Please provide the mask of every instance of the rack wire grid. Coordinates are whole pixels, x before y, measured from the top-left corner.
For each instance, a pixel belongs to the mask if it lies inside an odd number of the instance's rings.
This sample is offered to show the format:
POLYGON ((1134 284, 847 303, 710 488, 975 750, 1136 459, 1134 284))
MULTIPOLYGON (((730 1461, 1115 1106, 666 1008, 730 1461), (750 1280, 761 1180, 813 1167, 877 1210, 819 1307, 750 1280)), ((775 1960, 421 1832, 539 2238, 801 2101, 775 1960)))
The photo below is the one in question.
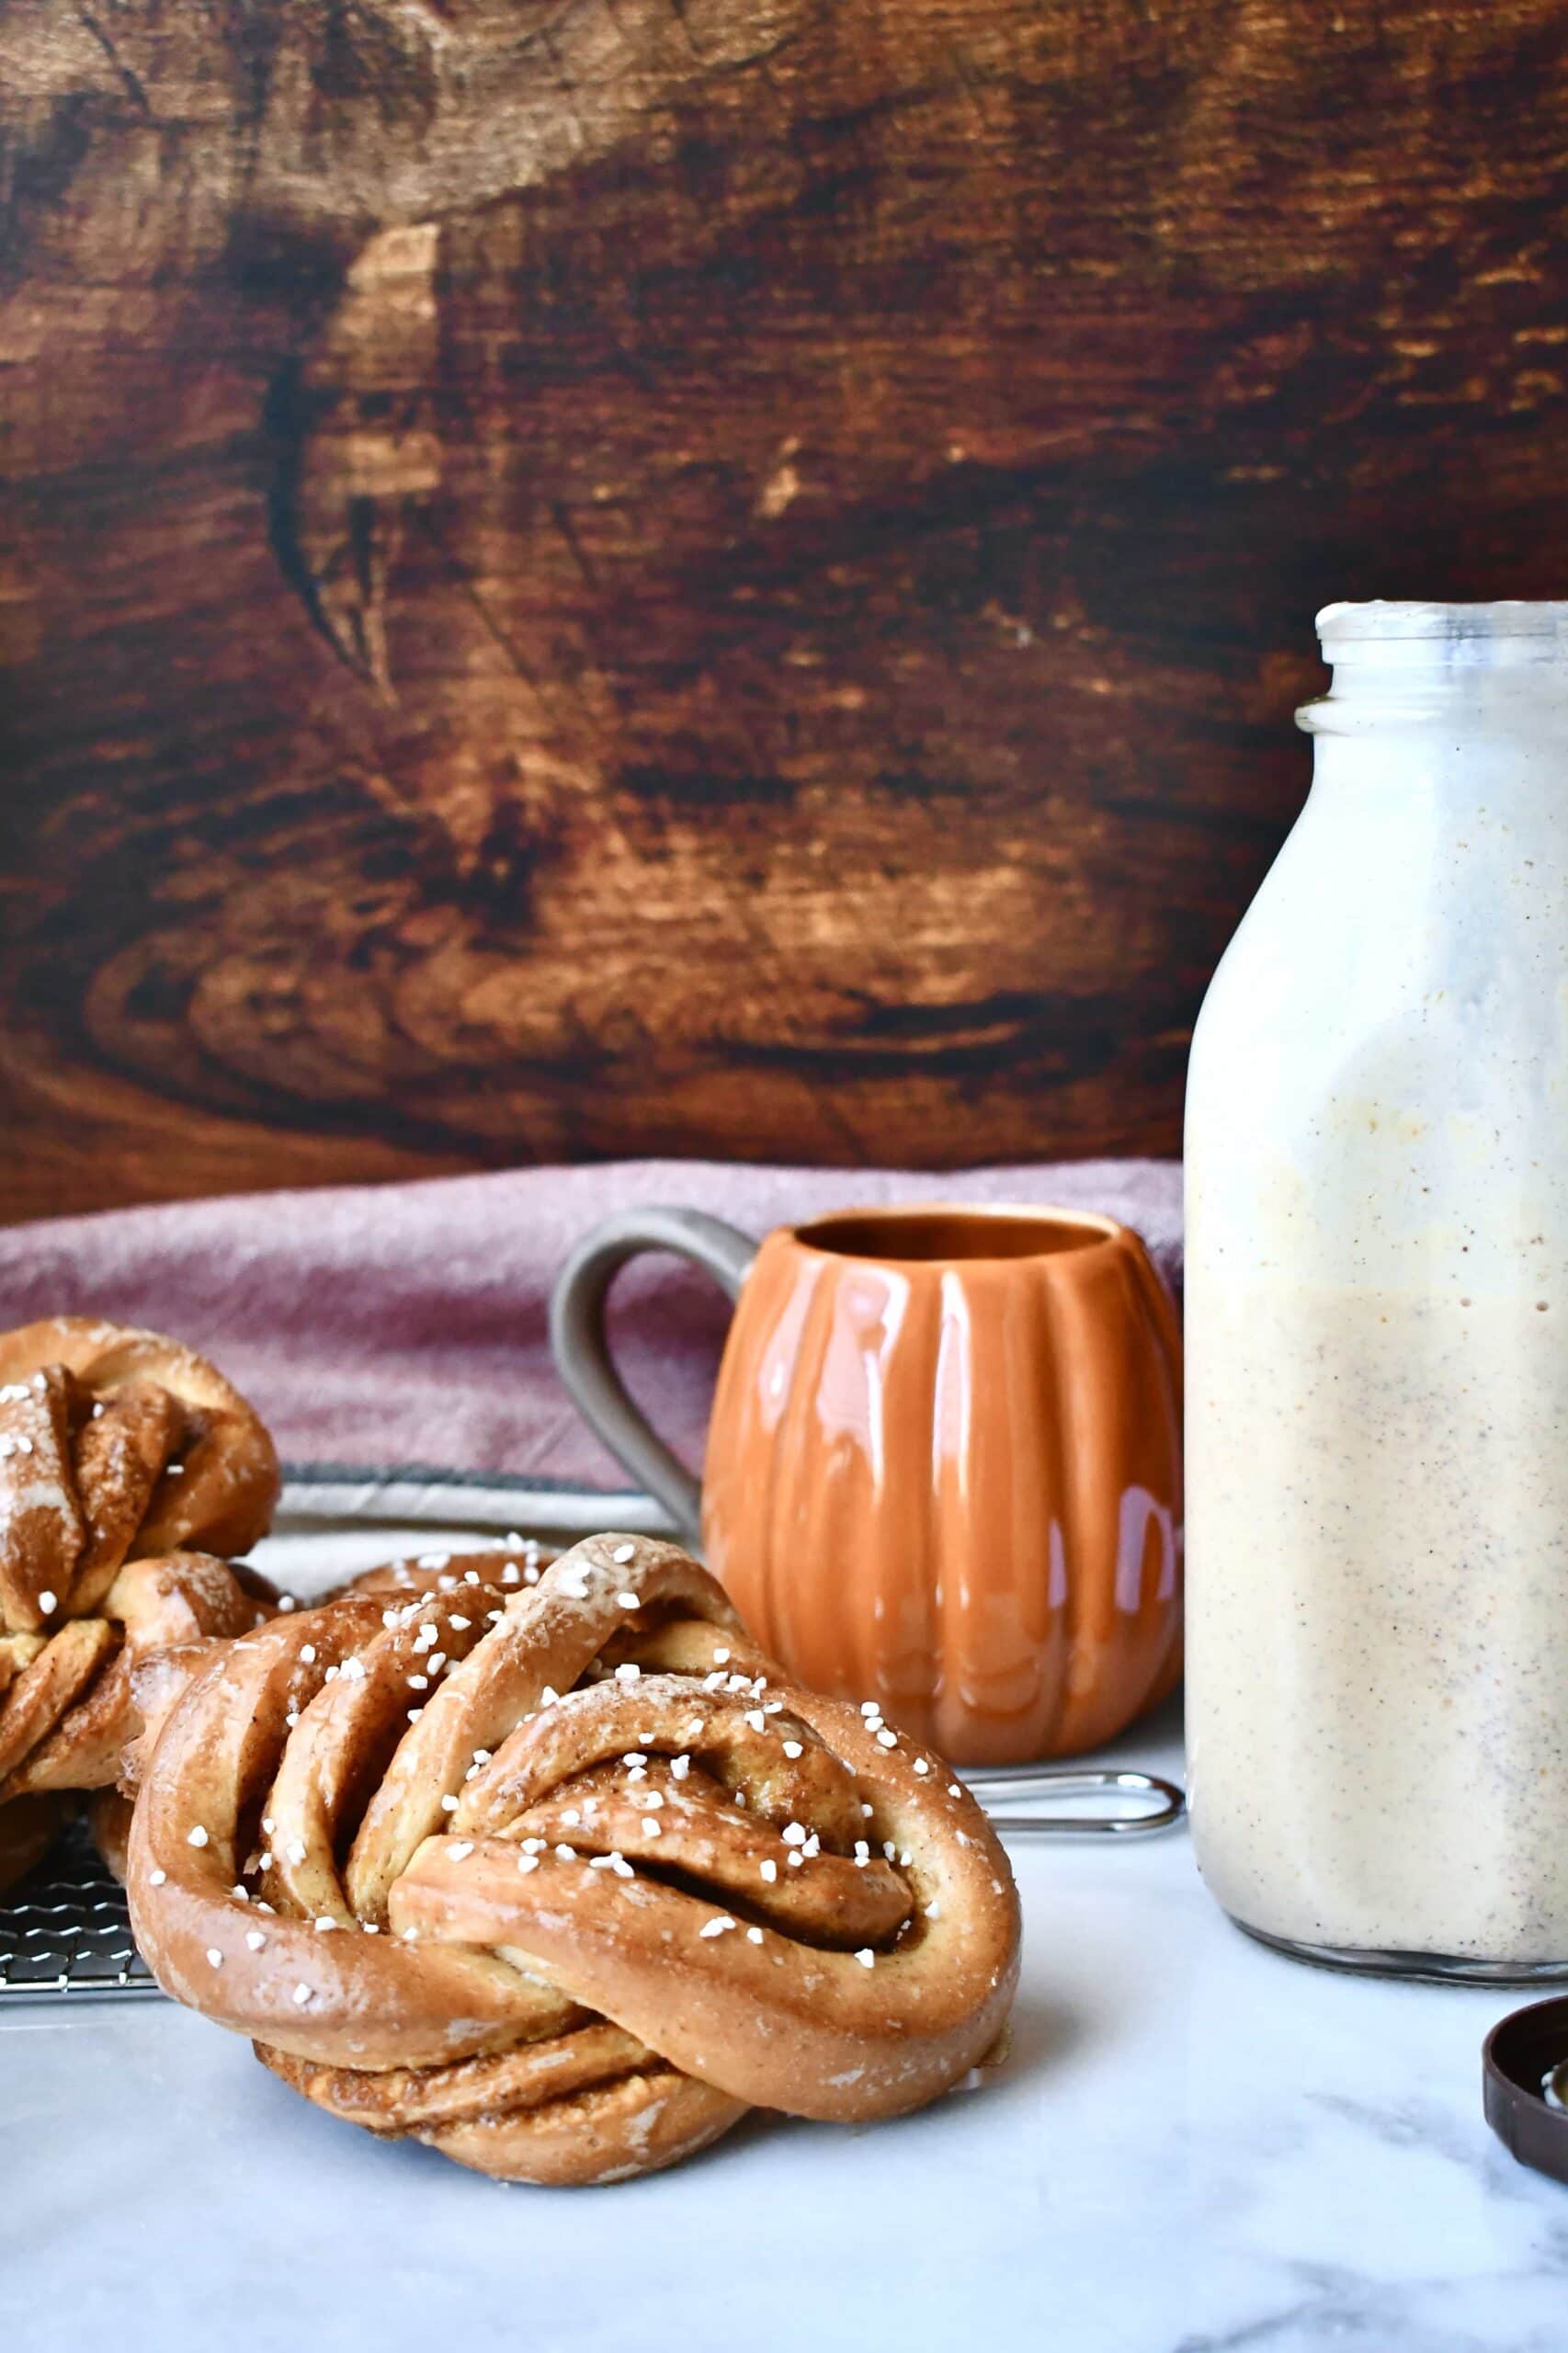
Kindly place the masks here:
POLYGON ((0 1898, 0 2003, 53 2000, 65 1996, 131 1997, 156 1995, 159 1991, 133 1940, 124 1891, 96 1849, 84 1820, 71 1823, 39 1866, 0 1898))

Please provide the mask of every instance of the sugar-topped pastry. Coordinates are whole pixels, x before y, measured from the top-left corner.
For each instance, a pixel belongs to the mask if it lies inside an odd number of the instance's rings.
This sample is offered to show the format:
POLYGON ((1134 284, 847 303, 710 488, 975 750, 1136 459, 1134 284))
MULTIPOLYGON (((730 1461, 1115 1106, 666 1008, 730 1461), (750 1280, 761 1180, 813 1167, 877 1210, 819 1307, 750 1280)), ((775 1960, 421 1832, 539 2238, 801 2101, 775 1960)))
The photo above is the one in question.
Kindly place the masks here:
POLYGON ((86 1317, 63 1316, 0 1333, 0 1632, 28 1632, 96 1613, 125 1561, 189 1550, 227 1556, 243 1553, 266 1532, 278 1492, 279 1472, 272 1440, 254 1409, 207 1359, 172 1338, 86 1317))
POLYGON ((937 1757, 852 1706, 803 1692, 748 1641, 714 1580, 675 1546, 612 1534, 590 1538, 543 1569, 509 1552, 455 1558, 444 1571, 378 1577, 221 1645, 170 1710, 153 1746, 131 1823, 128 1881, 137 1940, 166 1992, 254 2040, 267 2065, 321 2107, 384 2136, 410 2135, 501 2179, 574 2184, 620 2179, 670 2164, 717 2138, 752 2105, 850 2123, 917 2109, 957 2083, 998 2040, 1018 1965, 1018 1908, 1010 1870, 984 1813, 937 1757))
POLYGON ((82 1317, 60 1317, 0 1334, 0 1884, 31 1867, 71 1808, 67 1792, 110 1789, 120 1774, 125 1748, 142 1729, 140 1691, 155 1689, 161 1705, 184 1678, 176 1661, 196 1646, 245 1631, 270 1611, 267 1588, 215 1554, 244 1550, 267 1529, 279 1481, 273 1442, 253 1409, 204 1358, 164 1336, 82 1317))

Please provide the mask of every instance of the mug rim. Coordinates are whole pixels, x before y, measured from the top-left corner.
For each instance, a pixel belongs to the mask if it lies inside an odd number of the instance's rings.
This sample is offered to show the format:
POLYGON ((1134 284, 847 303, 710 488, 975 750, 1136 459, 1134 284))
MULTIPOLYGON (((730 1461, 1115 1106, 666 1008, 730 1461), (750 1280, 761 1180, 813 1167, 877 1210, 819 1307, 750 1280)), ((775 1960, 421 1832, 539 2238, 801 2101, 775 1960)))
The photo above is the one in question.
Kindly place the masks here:
POLYGON ((1040 1263, 1068 1256, 1076 1257, 1107 1247, 1130 1230, 1119 1221, 1101 1213, 1023 1202, 982 1203, 937 1199, 846 1208, 820 1214, 785 1229, 793 1242, 819 1256, 847 1264, 890 1265, 906 1267, 1040 1263), (817 1237, 827 1228, 884 1225, 938 1219, 960 1220, 978 1226, 987 1222, 1011 1222, 1042 1228, 1069 1229, 1076 1238, 1034 1249, 903 1255, 895 1249, 839 1246, 817 1237))

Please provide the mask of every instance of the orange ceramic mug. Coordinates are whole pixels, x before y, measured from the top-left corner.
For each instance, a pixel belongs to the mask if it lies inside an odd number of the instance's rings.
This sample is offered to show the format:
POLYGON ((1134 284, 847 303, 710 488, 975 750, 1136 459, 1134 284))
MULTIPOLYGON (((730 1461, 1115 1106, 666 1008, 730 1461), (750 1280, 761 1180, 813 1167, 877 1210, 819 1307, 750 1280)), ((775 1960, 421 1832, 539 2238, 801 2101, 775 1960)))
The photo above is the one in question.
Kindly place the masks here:
POLYGON ((892 1721, 962 1763, 1012 1763, 1077 1753, 1108 1739, 1172 1688, 1181 1670, 1181 1366, 1175 1310, 1137 1235, 1107 1218, 1022 1208, 929 1207, 853 1211, 773 1232, 759 1246, 716 1218, 681 1208, 635 1212, 603 1223, 573 1254, 552 1301, 552 1338, 561 1374, 590 1424, 696 1541, 757 1638, 811 1688, 880 1702, 892 1721), (736 1303, 717 1383, 701 1491, 628 1397, 608 1354, 602 1310, 611 1279, 627 1259, 646 1250, 675 1251, 709 1269, 736 1303))

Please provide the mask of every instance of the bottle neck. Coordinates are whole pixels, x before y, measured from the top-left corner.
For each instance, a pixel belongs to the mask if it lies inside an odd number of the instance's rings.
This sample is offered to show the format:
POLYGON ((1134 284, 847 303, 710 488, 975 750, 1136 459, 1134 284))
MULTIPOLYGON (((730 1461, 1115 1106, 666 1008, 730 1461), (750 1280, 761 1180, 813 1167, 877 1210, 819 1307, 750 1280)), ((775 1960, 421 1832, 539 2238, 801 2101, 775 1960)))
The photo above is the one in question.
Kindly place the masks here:
POLYGON ((1403 666, 1335 664, 1331 690, 1296 710, 1297 725, 1314 737, 1435 733, 1466 738, 1562 740, 1568 726, 1568 660, 1523 666, 1483 666, 1439 671, 1415 663, 1403 666))
POLYGON ((1561 743, 1568 727, 1568 604, 1512 602, 1492 605, 1381 604, 1327 607, 1317 621, 1324 659, 1332 667, 1332 689, 1297 713, 1299 725, 1316 736, 1434 734, 1461 746, 1466 742, 1561 743))

